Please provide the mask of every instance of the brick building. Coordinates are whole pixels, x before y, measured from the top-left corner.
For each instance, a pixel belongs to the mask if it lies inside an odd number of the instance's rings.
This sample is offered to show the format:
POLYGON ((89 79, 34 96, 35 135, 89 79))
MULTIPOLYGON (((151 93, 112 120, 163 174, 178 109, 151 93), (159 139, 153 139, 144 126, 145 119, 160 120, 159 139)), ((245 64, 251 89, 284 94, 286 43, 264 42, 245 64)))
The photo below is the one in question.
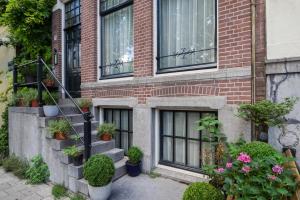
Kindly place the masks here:
POLYGON ((119 128, 115 138, 117 146, 126 150, 132 145, 140 146, 144 152, 143 170, 148 171, 156 167, 167 170, 199 171, 202 165, 211 161, 213 156, 208 143, 201 140, 201 135, 196 129, 196 123, 200 118, 209 114, 216 115, 223 124, 222 128, 229 141, 237 140, 242 132, 247 140, 251 137, 250 125, 234 116, 238 105, 265 98, 265 47, 264 0, 257 0, 256 5, 249 0, 135 0, 69 0, 59 0, 53 9, 53 51, 58 52, 58 61, 55 65, 55 72, 74 97, 87 97, 93 99, 94 113, 99 121, 115 122, 119 128))

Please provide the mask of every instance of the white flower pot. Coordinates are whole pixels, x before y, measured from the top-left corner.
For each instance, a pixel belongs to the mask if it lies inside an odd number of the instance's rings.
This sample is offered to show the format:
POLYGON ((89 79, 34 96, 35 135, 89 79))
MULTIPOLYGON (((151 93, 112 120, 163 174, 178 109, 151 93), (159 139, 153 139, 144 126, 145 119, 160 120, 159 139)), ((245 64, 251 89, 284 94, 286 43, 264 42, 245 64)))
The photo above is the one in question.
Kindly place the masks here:
POLYGON ((43 110, 46 117, 54 117, 58 115, 59 111, 59 110, 56 105, 45 105, 44 107, 43 105, 43 110))
POLYGON ((108 185, 101 187, 95 187, 88 185, 88 189, 91 200, 107 200, 111 194, 112 187, 112 183, 109 183, 108 185))

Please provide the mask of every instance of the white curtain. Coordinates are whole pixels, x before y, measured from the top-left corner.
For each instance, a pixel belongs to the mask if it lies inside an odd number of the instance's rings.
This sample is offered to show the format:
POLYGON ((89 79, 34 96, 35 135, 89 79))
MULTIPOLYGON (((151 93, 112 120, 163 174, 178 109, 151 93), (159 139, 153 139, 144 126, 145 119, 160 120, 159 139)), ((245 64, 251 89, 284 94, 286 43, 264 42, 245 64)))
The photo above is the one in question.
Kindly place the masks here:
MULTIPOLYGON (((163 160, 170 161, 172 162, 173 160, 173 138, 168 137, 164 137, 163 142, 163 160)), ((171 112, 163 112, 163 135, 167 135, 172 136, 173 134, 173 113, 171 112)))
MULTIPOLYGON (((200 142, 198 141, 192 140, 188 140, 188 166, 194 167, 196 168, 200 167, 200 142)), ((200 119, 200 114, 197 112, 189 112, 188 115, 188 138, 198 139, 200 138, 200 134, 198 130, 197 129, 197 121, 201 120, 200 119)))
MULTIPOLYGON (((121 113, 121 117, 122 121, 121 126, 121 130, 129 130, 128 123, 128 111, 123 110, 121 113)), ((129 143, 128 138, 128 132, 126 131, 127 132, 122 132, 121 135, 122 144, 121 148, 124 149, 125 153, 129 152, 128 151, 129 146, 128 141, 129 143)))
POLYGON ((123 65, 121 64, 117 67, 112 68, 110 67, 104 67, 103 75, 108 75, 121 73, 128 72, 132 72, 132 65, 134 49, 133 42, 133 9, 131 5, 127 7, 122 9, 118 11, 112 13, 105 16, 103 21, 104 25, 104 32, 101 33, 104 34, 104 38, 103 43, 104 43, 102 51, 104 60, 102 64, 105 66, 115 64, 116 62, 123 63, 123 65))
POLYGON ((160 66, 162 69, 186 65, 192 65, 213 62, 215 62, 215 50, 211 48, 215 48, 215 0, 161 0, 160 33, 160 57, 167 56, 188 51, 196 51, 198 52, 179 56, 164 57, 160 59, 160 66), (200 51, 204 49, 210 49, 212 50, 200 51))

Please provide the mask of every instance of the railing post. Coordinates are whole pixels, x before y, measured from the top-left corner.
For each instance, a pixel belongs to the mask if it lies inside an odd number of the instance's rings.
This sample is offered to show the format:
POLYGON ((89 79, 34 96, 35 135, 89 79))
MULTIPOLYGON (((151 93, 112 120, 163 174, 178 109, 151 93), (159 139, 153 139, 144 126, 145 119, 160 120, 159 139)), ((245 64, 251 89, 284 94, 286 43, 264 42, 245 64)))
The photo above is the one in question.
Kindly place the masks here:
POLYGON ((13 66, 13 91, 15 95, 17 92, 17 88, 18 90, 17 86, 18 82, 17 84, 17 75, 18 77, 17 67, 14 63, 13 66))
POLYGON ((42 91, 42 77, 43 71, 42 67, 43 69, 43 64, 41 60, 41 58, 42 57, 38 56, 37 69, 37 82, 38 96, 39 106, 41 107, 43 106, 42 91))
POLYGON ((84 116, 85 121, 84 124, 84 152, 85 150, 84 154, 86 162, 90 157, 91 155, 91 122, 92 116, 91 118, 91 113, 89 112, 90 113, 85 113, 84 116))

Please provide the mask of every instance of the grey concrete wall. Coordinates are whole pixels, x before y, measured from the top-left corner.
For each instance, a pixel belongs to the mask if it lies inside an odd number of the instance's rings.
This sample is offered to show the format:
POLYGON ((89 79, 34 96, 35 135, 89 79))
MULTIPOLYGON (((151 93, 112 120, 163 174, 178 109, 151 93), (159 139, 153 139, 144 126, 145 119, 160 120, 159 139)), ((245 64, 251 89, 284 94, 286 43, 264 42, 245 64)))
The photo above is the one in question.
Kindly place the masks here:
MULTIPOLYGON (((275 102, 280 102, 284 100, 284 98, 293 96, 300 97, 300 88, 299 90, 300 82, 300 59, 290 59, 288 60, 275 60, 267 63, 267 70, 266 68, 267 76, 267 98, 275 102)), ((286 124, 283 129, 273 128, 269 129, 269 141, 276 149, 281 150, 286 146, 296 148, 297 152, 297 159, 300 164, 300 147, 299 143, 300 129, 300 101, 295 106, 294 110, 286 116, 286 124)))

